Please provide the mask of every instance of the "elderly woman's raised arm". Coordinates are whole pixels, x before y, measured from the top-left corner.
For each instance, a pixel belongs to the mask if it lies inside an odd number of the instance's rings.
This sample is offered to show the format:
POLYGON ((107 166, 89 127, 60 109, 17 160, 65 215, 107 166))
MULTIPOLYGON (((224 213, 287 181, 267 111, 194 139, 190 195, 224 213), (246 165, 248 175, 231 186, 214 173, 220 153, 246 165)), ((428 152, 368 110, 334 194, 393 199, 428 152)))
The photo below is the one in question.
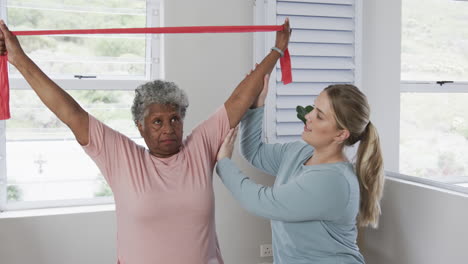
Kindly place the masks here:
POLYGON ((42 101, 54 114, 72 130, 78 142, 82 145, 88 145, 88 136, 89 118, 87 113, 72 97, 56 84, 45 74, 41 70, 23 51, 16 36, 7 28, 5 24, 1 20, 0 25, 0 55, 4 55, 5 52, 8 52, 8 61, 18 69, 42 101))
MULTIPOLYGON (((262 90, 265 75, 270 74, 280 57, 280 53, 276 50, 272 50, 254 70, 251 74, 250 74, 242 81, 239 84, 225 103, 225 107, 228 115, 231 128, 236 127, 245 113, 252 105, 262 90)), ((277 32, 275 47, 283 51, 287 49, 290 35, 289 19, 286 19, 283 30, 277 32)))

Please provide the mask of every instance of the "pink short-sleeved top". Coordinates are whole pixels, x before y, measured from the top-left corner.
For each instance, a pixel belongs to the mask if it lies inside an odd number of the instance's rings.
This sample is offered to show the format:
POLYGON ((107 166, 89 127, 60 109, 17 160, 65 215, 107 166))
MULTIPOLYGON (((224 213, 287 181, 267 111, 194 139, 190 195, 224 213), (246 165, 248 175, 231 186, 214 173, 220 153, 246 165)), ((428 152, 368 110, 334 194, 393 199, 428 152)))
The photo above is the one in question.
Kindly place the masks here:
POLYGON ((168 158, 158 158, 150 154, 146 148, 135 143, 130 139, 100 122, 90 115, 89 120, 89 144, 83 147, 86 153, 94 160, 113 191, 116 206, 117 226, 117 250, 119 264, 152 264, 156 263, 173 264, 223 264, 217 238, 214 215, 214 196, 212 182, 212 175, 218 150, 230 128, 229 121, 225 107, 221 106, 210 118, 198 125, 184 141, 179 153, 168 158))

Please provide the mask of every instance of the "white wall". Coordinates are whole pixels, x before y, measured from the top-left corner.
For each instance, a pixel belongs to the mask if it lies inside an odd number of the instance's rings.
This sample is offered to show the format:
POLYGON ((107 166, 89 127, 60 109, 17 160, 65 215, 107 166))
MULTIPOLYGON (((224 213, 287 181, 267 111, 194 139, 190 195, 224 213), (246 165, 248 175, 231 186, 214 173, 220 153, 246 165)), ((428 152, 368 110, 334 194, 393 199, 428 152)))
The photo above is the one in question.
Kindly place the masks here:
POLYGON ((362 52, 363 56, 362 61, 363 65, 362 70, 362 87, 368 98, 371 108, 371 120, 377 128, 380 135, 386 170, 398 171, 399 153, 399 117, 400 105, 399 101, 400 97, 399 89, 400 83, 400 76, 401 8, 401 0, 393 0, 389 1, 381 0, 363 0, 363 39, 362 52))
MULTIPOLYGON (((253 50, 252 34, 226 34, 166 35, 166 79, 174 81, 187 91, 191 101, 188 114, 186 118, 186 125, 193 127, 198 120, 209 115, 225 101, 236 86, 250 70, 253 65, 253 50)), ((257 263, 273 260, 269 258, 259 258, 259 244, 271 243, 271 232, 269 222, 251 215, 239 207, 215 174, 216 210, 217 231, 219 236, 222 253, 227 263, 257 263)), ((251 25, 253 21, 253 1, 249 0, 206 0, 202 1, 184 0, 170 0, 165 3, 166 15, 165 20, 166 26, 201 25, 251 25)), ((235 159, 244 171, 264 183, 272 180, 267 176, 255 171, 245 162, 238 155, 235 159)))
POLYGON ((468 263, 468 230, 467 226, 468 220, 468 196, 431 188, 418 184, 409 183, 401 180, 389 178, 386 183, 385 194, 382 204, 383 213, 378 230, 366 230, 364 238, 365 246, 365 256, 368 264, 440 264, 451 263, 455 264, 468 263))
MULTIPOLYGON (((9 219, 0 219, 0 264, 22 264, 26 263, 49 264, 92 264, 115 263, 115 231, 115 212, 95 212, 52 216, 32 217, 9 219)), ((198 122, 205 118, 222 104, 237 84, 252 67, 252 57, 253 49, 251 33, 239 34, 169 35, 165 37, 166 57, 166 79, 175 82, 189 93, 190 105, 185 123, 186 132, 190 131, 198 122)), ((272 258, 259 258, 259 244, 271 243, 271 234, 269 222, 249 214, 239 207, 215 174, 216 219, 220 245, 226 264, 271 262, 272 258)), ((210 25, 249 25, 253 23, 253 0, 206 0, 202 1, 184 0, 170 0, 165 2, 165 26, 210 25)), ((254 170, 236 154, 234 158, 243 170, 257 179, 259 183, 271 183, 273 179, 254 170)))
MULTIPOLYGON (((466 226, 468 219, 468 197, 390 178, 386 182, 382 204, 382 213, 379 229, 375 230, 367 229, 362 233, 363 244, 361 246, 368 264, 431 264, 454 263, 468 263, 468 230, 466 226)), ((382 143, 386 170, 398 171, 399 117, 400 47, 401 17, 401 0, 364 0, 363 39, 363 89, 368 96, 372 109, 372 120, 378 127, 382 143)))
POLYGON ((0 219, 0 263, 5 264, 22 264, 33 263, 44 264, 48 263, 53 264, 58 264, 63 263, 72 264, 91 263, 89 264, 108 263, 116 263, 115 229, 115 213, 111 211, 105 212, 58 215, 0 219))

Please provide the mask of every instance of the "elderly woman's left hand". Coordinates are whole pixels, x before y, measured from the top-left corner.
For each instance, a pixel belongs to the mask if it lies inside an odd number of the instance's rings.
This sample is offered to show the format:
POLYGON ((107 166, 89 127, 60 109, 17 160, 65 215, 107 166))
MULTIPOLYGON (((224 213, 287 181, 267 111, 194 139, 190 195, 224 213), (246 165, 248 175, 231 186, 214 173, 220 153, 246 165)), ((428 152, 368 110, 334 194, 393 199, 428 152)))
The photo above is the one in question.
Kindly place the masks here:
POLYGON ((231 158, 234 147, 234 145, 237 135, 238 131, 238 127, 237 127, 230 130, 225 139, 218 152, 217 159, 217 161, 227 157, 227 158, 231 158))
POLYGON ((283 30, 279 31, 276 32, 276 40, 275 47, 276 47, 284 51, 285 50, 289 47, 288 46, 291 34, 291 30, 289 22, 289 18, 286 18, 284 23, 283 26, 283 30))

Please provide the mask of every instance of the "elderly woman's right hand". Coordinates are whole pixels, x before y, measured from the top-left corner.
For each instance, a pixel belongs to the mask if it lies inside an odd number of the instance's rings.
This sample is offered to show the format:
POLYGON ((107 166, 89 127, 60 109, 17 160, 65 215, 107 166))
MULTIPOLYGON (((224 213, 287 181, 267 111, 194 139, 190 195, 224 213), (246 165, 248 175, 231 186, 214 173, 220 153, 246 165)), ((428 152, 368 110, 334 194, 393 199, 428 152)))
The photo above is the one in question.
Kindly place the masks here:
POLYGON ((25 57, 26 56, 16 36, 8 29, 3 20, 0 20, 0 55, 5 55, 5 52, 7 52, 9 62, 14 65, 17 66, 18 61, 21 57, 25 57))
POLYGON ((287 49, 291 33, 291 31, 289 23, 289 18, 286 18, 285 22, 283 25, 283 30, 281 31, 277 31, 276 36, 276 42, 275 47, 276 47, 284 51, 285 50, 287 49))

